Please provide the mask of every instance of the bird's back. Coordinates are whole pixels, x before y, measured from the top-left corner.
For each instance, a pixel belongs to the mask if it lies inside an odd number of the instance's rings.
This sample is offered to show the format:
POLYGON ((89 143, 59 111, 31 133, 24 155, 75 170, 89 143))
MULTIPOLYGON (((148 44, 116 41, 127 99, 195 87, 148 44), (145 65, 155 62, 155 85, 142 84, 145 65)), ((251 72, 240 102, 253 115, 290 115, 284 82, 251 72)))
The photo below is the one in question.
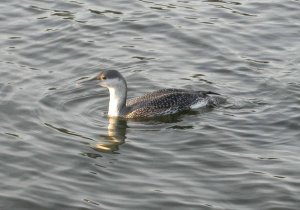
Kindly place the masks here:
POLYGON ((148 93, 140 97, 129 99, 126 104, 127 109, 126 118, 147 117, 152 117, 171 114, 181 111, 188 110, 192 108, 190 107, 200 102, 204 102, 203 105, 204 106, 208 105, 211 106, 209 98, 209 94, 217 94, 212 92, 198 91, 194 91, 179 89, 164 89, 148 93))

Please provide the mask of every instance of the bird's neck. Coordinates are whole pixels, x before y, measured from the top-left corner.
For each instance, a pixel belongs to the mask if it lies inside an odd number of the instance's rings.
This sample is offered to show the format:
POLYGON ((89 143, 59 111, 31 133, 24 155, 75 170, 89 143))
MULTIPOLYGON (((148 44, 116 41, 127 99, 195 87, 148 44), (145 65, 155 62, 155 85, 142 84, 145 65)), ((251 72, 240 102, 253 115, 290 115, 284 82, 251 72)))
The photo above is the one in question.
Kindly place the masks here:
POLYGON ((126 110, 126 106, 127 90, 126 84, 122 84, 116 87, 110 87, 109 90, 110 95, 109 108, 108 115, 111 117, 118 117, 124 115, 126 110))

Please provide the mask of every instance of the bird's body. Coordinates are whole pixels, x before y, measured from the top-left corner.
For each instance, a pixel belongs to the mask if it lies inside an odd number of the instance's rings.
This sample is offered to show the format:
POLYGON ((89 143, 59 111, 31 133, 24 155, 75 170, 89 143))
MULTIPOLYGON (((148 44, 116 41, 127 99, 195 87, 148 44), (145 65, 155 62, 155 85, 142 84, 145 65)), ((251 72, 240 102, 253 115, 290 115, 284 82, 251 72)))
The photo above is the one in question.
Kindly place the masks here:
POLYGON ((172 114, 179 112, 201 107, 211 107, 217 105, 218 101, 213 95, 220 95, 214 92, 206 91, 195 91, 180 89, 163 89, 145 94, 145 95, 127 100, 127 86, 126 82, 124 78, 118 71, 113 70, 109 70, 100 73, 96 78, 100 81, 100 85, 108 88, 110 93, 110 98, 108 115, 112 117, 137 118, 148 118, 162 116, 172 114))
POLYGON ((181 89, 163 89, 149 93, 148 93, 140 97, 129 99, 126 104, 128 111, 127 117, 132 118, 142 117, 144 118, 149 117, 153 117, 171 114, 191 109, 194 107, 201 106, 213 106, 213 102, 209 100, 209 95, 213 92, 189 91, 181 89))

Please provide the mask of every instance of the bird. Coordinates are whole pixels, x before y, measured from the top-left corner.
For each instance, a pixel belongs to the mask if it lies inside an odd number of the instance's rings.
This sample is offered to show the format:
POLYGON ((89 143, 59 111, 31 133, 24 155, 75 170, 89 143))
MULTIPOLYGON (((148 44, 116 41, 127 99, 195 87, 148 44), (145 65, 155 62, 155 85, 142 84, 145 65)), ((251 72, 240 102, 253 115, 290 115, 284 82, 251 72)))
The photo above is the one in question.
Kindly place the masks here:
POLYGON ((200 107, 207 108, 216 106, 221 102, 220 98, 214 96, 219 96, 220 94, 210 91, 199 91, 170 88, 157 90, 146 94, 142 96, 130 99, 127 99, 127 82, 120 72, 116 70, 105 70, 100 72, 97 76, 92 78, 93 80, 97 80, 100 86, 108 88, 110 96, 109 102, 108 115, 110 117, 117 117, 129 119, 147 118, 151 118, 174 114, 180 112, 200 108, 200 107))

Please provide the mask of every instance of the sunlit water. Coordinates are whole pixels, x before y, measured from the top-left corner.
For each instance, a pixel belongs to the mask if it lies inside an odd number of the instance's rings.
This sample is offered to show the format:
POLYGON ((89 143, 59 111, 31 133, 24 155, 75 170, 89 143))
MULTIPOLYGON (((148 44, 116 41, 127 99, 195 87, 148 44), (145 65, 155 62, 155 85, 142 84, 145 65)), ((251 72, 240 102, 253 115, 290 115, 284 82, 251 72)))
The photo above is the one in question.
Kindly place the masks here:
POLYGON ((261 1, 171 0, 158 2, 145 0, 125 1, 68 0, 46 1, 31 1, 1 0, 0 5, 0 120, 0 165, 0 210, 27 209, 33 210, 74 209, 233 209, 241 210, 266 209, 300 209, 300 204, 300 52, 300 2, 296 0, 261 1), (148 91, 163 88, 180 88, 215 91, 227 97, 227 103, 215 109, 202 110, 150 121, 115 121, 106 117, 108 105, 108 91, 93 84, 79 86, 77 80, 97 74, 102 69, 117 69, 126 77, 129 88, 129 97, 138 96, 148 91))

